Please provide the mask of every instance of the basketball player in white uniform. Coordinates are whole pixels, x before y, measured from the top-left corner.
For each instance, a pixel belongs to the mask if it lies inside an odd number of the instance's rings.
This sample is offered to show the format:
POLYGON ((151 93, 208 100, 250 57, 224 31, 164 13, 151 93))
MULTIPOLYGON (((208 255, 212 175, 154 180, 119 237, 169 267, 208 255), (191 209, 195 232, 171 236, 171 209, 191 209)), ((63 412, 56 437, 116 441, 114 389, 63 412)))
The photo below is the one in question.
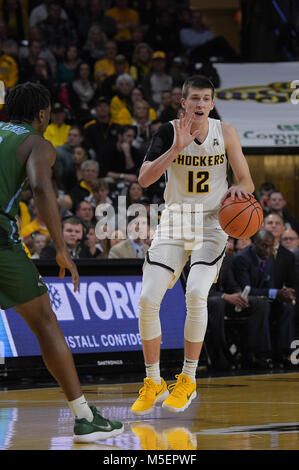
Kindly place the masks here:
POLYGON ((186 80, 183 86, 181 105, 184 111, 179 119, 162 125, 153 138, 140 171, 139 182, 143 187, 148 187, 164 174, 166 178, 165 207, 146 258, 143 271, 143 284, 139 305, 139 328, 142 342, 146 373, 144 384, 132 408, 132 412, 137 415, 149 414, 156 402, 163 401, 162 407, 175 412, 184 411, 196 396, 196 384, 195 375, 207 325, 207 298, 211 285, 217 277, 225 251, 227 236, 220 227, 218 220, 218 211, 225 198, 229 196, 233 198, 247 196, 253 191, 254 187, 247 163, 242 151, 238 134, 233 126, 208 117, 214 106, 214 89, 212 84, 205 76, 193 76, 186 80), (161 331, 159 312, 164 293, 175 284, 188 258, 190 258, 190 269, 186 289, 186 301, 187 313, 184 331, 185 356, 182 372, 177 377, 177 382, 168 389, 164 379, 160 377, 160 353, 161 331), (232 167, 237 183, 228 189, 227 176, 228 163, 232 167))

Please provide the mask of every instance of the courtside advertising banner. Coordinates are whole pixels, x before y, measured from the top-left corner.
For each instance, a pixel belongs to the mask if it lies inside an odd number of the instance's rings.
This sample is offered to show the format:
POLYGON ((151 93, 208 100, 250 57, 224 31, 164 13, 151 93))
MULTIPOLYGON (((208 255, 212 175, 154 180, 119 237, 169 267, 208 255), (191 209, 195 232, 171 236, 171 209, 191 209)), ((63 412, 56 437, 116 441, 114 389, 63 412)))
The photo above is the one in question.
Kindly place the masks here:
MULTIPOLYGON (((142 349, 138 326, 138 305, 142 284, 142 276, 117 276, 105 277, 81 276, 79 290, 75 294, 71 280, 52 277, 43 277, 48 287, 52 309, 56 315, 68 345, 73 353, 101 353, 123 351, 134 351, 142 349)), ((0 343, 2 350, 2 357, 16 357, 40 355, 40 349, 36 339, 23 319, 13 308, 5 311, 0 309, 0 343)), ((186 312, 184 290, 179 280, 172 289, 168 290, 161 305, 160 315, 163 337, 161 348, 166 349, 172 349, 183 348, 184 325, 186 312)))
POLYGON ((215 64, 221 83, 215 94, 215 105, 222 121, 230 123, 236 127, 243 147, 294 147, 299 146, 299 62, 284 62, 277 63, 215 64))

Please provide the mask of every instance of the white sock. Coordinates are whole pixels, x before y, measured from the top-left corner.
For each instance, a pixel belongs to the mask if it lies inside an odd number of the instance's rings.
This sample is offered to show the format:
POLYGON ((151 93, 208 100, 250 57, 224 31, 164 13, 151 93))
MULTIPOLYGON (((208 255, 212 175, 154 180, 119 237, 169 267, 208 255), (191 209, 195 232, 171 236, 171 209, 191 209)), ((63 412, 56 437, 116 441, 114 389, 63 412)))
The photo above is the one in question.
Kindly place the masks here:
POLYGON ((82 396, 72 401, 69 401, 68 404, 74 416, 79 419, 86 418, 89 422, 93 421, 93 414, 83 394, 82 396))
POLYGON ((151 364, 145 364, 146 372, 146 377, 151 379, 155 381, 156 383, 161 384, 160 367, 159 360, 158 362, 151 364))
POLYGON ((192 360, 185 357, 182 371, 182 374, 184 374, 190 377, 193 382, 196 382, 196 377, 195 379, 197 366, 198 364, 198 360, 192 360))

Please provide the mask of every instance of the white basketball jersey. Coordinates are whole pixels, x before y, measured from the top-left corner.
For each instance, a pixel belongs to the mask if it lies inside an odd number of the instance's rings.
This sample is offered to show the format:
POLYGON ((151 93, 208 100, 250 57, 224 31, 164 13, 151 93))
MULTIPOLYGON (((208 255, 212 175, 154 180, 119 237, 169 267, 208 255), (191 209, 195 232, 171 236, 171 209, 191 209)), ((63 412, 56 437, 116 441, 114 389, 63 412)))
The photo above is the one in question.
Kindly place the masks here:
MULTIPOLYGON (((193 208, 195 204, 203 204, 203 212, 218 211, 221 199, 228 188, 227 175, 227 167, 228 165, 223 136, 221 124, 220 120, 208 118, 209 126, 208 134, 204 142, 199 144, 194 141, 181 152, 168 168, 166 172, 166 186, 164 194, 165 206, 170 209, 174 208, 183 204, 191 204, 193 208)), ((174 142, 176 138, 176 132, 173 120, 171 121, 174 131, 174 142)))

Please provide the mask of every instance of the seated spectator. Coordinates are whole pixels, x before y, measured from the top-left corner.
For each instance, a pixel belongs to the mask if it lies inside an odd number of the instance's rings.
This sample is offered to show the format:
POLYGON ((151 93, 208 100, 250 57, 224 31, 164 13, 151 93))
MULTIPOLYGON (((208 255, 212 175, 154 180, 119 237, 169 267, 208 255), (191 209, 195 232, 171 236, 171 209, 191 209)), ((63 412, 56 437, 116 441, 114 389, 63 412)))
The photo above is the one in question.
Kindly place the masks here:
POLYGON ((58 175, 61 181, 64 181, 65 175, 67 173, 74 169, 73 154, 75 147, 79 145, 83 142, 83 136, 82 129, 76 125, 72 125, 69 130, 67 140, 63 145, 56 147, 56 158, 55 167, 58 173, 58 175))
POLYGON ((99 167, 98 162, 91 160, 85 160, 81 165, 82 178, 80 180, 70 191, 69 194, 73 202, 73 208, 75 211, 80 201, 84 200, 86 196, 93 194, 91 187, 92 184, 98 179, 99 175, 99 167))
POLYGON ((99 239, 97 238, 95 230, 95 224, 93 223, 94 224, 89 224, 89 229, 86 237, 85 244, 88 248, 89 249, 90 257, 96 259, 104 258, 105 256, 104 249, 101 244, 99 239))
POLYGON ((130 68, 130 73, 137 84, 142 84, 144 78, 150 71, 152 67, 152 56, 153 52, 151 47, 146 43, 139 43, 135 48, 132 58, 132 64, 130 68))
POLYGON ((85 198, 84 200, 90 202, 94 209, 100 204, 111 204, 112 206, 112 201, 109 197, 109 186, 107 182, 102 178, 101 178, 97 180, 92 184, 91 183, 91 188, 93 193, 85 198))
POLYGON ((48 88, 51 93, 52 97, 56 95, 56 84, 51 74, 51 70, 46 60, 42 58, 38 58, 34 66, 33 73, 30 79, 30 81, 36 83, 41 84, 48 88))
POLYGON ((101 169, 101 175, 110 178, 114 181, 120 180, 131 181, 137 181, 137 174, 141 164, 139 153, 132 145, 136 135, 135 130, 132 126, 126 126, 118 130, 117 139, 116 143, 113 143, 105 146, 105 154, 103 158, 103 165, 101 169))
POLYGON ((150 72, 146 75, 142 83, 142 88, 143 88, 146 101, 150 103, 156 110, 159 108, 161 101, 163 91, 171 90, 173 85, 173 81, 171 76, 166 72, 166 56, 165 52, 161 51, 155 51, 152 56, 152 68, 150 72))
POLYGON ((182 28, 179 34, 180 41, 184 51, 190 59, 190 62, 202 62, 215 56, 218 60, 235 60, 239 57, 223 36, 219 36, 215 37, 214 33, 210 29, 203 21, 202 13, 198 10, 192 10, 192 24, 191 28, 182 28))
POLYGON ((249 238, 245 239, 237 239, 235 243, 235 251, 237 252, 241 251, 248 246, 250 246, 252 244, 252 240, 249 238))
POLYGON ((19 70, 17 62, 10 56, 4 54, 3 49, 3 42, 0 38, 0 80, 4 83, 5 89, 9 89, 15 86, 18 82, 19 74, 19 70))
MULTIPOLYGON (((49 5, 51 4, 51 0, 46 0, 42 2, 41 2, 35 7, 31 10, 29 18, 29 22, 30 28, 35 26, 39 23, 47 19, 47 18, 49 14, 49 5)), ((62 7, 60 10, 60 18, 66 20, 68 20, 68 16, 66 12, 62 7)))
POLYGON ((160 113, 159 117, 162 122, 167 122, 178 118, 178 114, 181 107, 182 89, 179 87, 174 87, 171 91, 171 100, 169 105, 160 113))
POLYGON ((133 121, 132 126, 134 126, 136 130, 136 134, 135 138, 133 142, 133 146, 139 151, 140 155, 140 163, 142 162, 147 149, 151 140, 151 131, 150 127, 151 123, 150 115, 150 107, 148 103, 144 100, 140 100, 135 103, 133 109, 133 116, 132 114, 133 121))
POLYGON ((66 114, 65 110, 63 106, 60 102, 55 102, 52 108, 51 115, 51 121, 46 130, 44 134, 44 138, 50 141, 55 148, 62 145, 67 142, 68 136, 69 131, 71 126, 65 122, 66 120, 66 114))
POLYGON ((95 62, 94 67, 94 77, 95 81, 100 88, 105 79, 109 76, 114 75, 116 71, 115 68, 115 59, 118 53, 118 47, 116 41, 108 40, 105 45, 105 51, 103 57, 95 62))
POLYGON ((73 114, 76 118, 77 122, 84 124, 89 121, 91 116, 90 112, 98 94, 97 84, 93 81, 90 66, 88 62, 81 62, 78 66, 75 74, 75 78, 67 85, 68 97, 71 108, 73 114))
POLYGON ((193 10, 191 16, 191 26, 181 29, 179 33, 180 41, 185 53, 188 55, 197 47, 202 45, 214 38, 214 34, 204 22, 203 17, 201 11, 197 10, 193 10))
POLYGON ((145 34, 148 29, 148 24, 143 23, 138 25, 133 28, 131 32, 132 34, 132 38, 130 41, 118 42, 120 53, 124 54, 128 59, 131 64, 132 60, 132 59, 135 49, 139 44, 144 43, 144 40, 145 34))
POLYGON ((96 24, 92 24, 88 31, 87 39, 82 49, 82 52, 86 61, 88 61, 92 65, 97 61, 103 59, 105 56, 106 50, 107 38, 100 25, 96 24))
POLYGON ((34 41, 36 40, 29 42, 28 52, 28 56, 20 60, 20 81, 25 82, 30 80, 34 73, 34 68, 38 59, 39 57, 40 59, 41 49, 41 42, 39 41, 34 41))
POLYGON ((280 241, 282 246, 290 251, 294 252, 298 249, 299 245, 299 237, 297 233, 297 232, 292 229, 287 229, 282 233, 280 241))
POLYGON ((118 31, 114 38, 116 40, 120 42, 123 41, 130 41, 132 38, 132 29, 139 24, 140 19, 138 12, 134 9, 128 7, 128 0, 116 0, 116 6, 106 10, 106 15, 113 18, 116 22, 118 31))
POLYGON ((73 80, 75 76, 76 72, 81 61, 79 54, 79 50, 77 44, 70 44, 66 49, 64 59, 57 66, 57 80, 63 85, 73 80))
POLYGON ((61 12, 62 9, 59 1, 51 1, 48 6, 48 13, 47 18, 43 20, 36 25, 40 28, 46 41, 50 48, 55 48, 58 44, 67 46, 67 45, 76 43, 78 38, 76 31, 73 24, 69 20, 62 17, 61 12))
POLYGON ((276 190, 270 193, 266 209, 266 213, 274 213, 278 214, 283 218, 284 224, 286 228, 291 228, 299 234, 299 224, 297 220, 291 215, 287 207, 287 203, 283 195, 280 191, 276 190))
MULTIPOLYGON (((136 103, 139 101, 144 101, 143 94, 143 92, 141 88, 136 87, 132 89, 130 97, 130 110, 127 106, 121 109, 117 117, 117 123, 122 126, 127 125, 132 125, 134 121, 134 117, 132 116, 132 112, 136 103)), ((157 119, 157 114, 153 107, 149 107, 149 117, 150 121, 153 121, 157 119)))
POLYGON ((285 288, 283 289, 292 291, 296 288, 297 282, 295 272, 295 259, 293 253, 281 244, 281 237, 286 233, 282 218, 277 214, 268 214, 263 221, 263 227, 267 230, 271 232, 274 238, 274 242, 273 253, 275 262, 274 263, 274 287, 278 289, 285 288))
POLYGON ((38 259, 40 258, 40 254, 42 250, 47 244, 49 239, 48 239, 47 235, 39 232, 35 232, 33 235, 33 246, 32 244, 33 250, 33 254, 31 255, 31 259, 38 259))
POLYGON ((170 105, 171 101, 171 91, 169 90, 165 90, 167 91, 162 91, 161 98, 161 102, 157 110, 157 115, 159 116, 159 120, 162 112, 170 105))
POLYGON ((115 74, 111 75, 104 79, 101 86, 101 94, 106 97, 110 101, 117 92, 116 82, 118 77, 123 74, 128 72, 129 69, 127 60, 124 55, 118 54, 115 58, 114 62, 115 74))
POLYGON ((108 258, 135 258, 144 259, 147 251, 149 247, 145 242, 147 238, 148 223, 148 219, 145 217, 139 216, 129 221, 127 229, 128 235, 128 239, 125 240, 112 247, 109 252, 108 258))
POLYGON ((72 159, 72 163, 70 167, 64 172, 62 176, 63 186, 66 191, 71 191, 73 187, 79 184, 83 177, 82 166, 83 162, 88 161, 88 154, 86 148, 82 145, 77 145, 73 147, 72 159))
POLYGON ((6 23, 7 27, 7 34, 9 38, 13 38, 19 42, 25 39, 28 39, 28 30, 29 26, 28 17, 28 12, 26 7, 23 1, 19 0, 7 0, 1 3, 0 17, 4 19, 6 23))
POLYGON ((135 84, 133 78, 128 74, 122 74, 117 78, 116 83, 117 93, 112 99, 110 105, 111 117, 111 121, 115 123, 119 124, 118 120, 118 116, 121 110, 125 108, 131 109, 132 105, 131 100, 131 93, 133 89, 135 84))
POLYGON ((18 42, 14 39, 7 39, 3 41, 3 50, 4 54, 5 54, 12 57, 17 63, 19 65, 18 63, 19 59, 19 47, 18 42))
MULTIPOLYGON (((46 60, 51 70, 52 77, 56 77, 56 71, 57 61, 54 54, 49 48, 44 38, 41 30, 37 27, 31 27, 29 31, 29 46, 32 42, 36 42, 40 43, 41 49, 39 56, 39 58, 46 60)), ((29 47, 23 44, 19 49, 19 60, 21 61, 24 59, 28 58, 29 54, 29 47)), ((20 74, 21 77, 21 71, 20 74)))
MULTIPOLYGON (((84 240, 88 233, 88 229, 85 224, 77 217, 72 216, 62 220, 62 231, 67 250, 69 253, 72 259, 77 259, 92 258, 89 248, 85 245, 84 240)), ((40 259, 56 259, 56 249, 52 241, 43 248, 40 254, 40 259)))
POLYGON ((250 294, 264 299, 264 309, 263 324, 258 325, 258 323, 250 321, 252 317, 249 318, 248 327, 248 342, 253 345, 252 349, 254 353, 254 357, 253 362, 262 360, 271 365, 272 357, 279 365, 279 367, 290 366, 290 362, 288 357, 290 345, 293 339, 293 308, 292 303, 294 299, 294 291, 289 287, 278 287, 281 281, 278 275, 278 262, 274 260, 273 251, 275 239, 271 232, 262 228, 254 237, 254 243, 235 255, 233 259, 233 269, 235 277, 242 290, 247 285, 251 287, 250 294), (274 341, 271 340, 270 327, 270 313, 275 320, 275 330, 274 341), (259 352, 258 356, 255 351, 259 352))
POLYGON ((269 196, 272 191, 276 190, 276 189, 275 185, 269 182, 264 182, 259 188, 257 194, 257 198, 261 205, 263 210, 264 210, 264 213, 267 213, 267 208, 269 196))
POLYGON ((104 9, 102 0, 78 0, 75 2, 74 15, 74 20, 79 37, 81 43, 84 42, 88 34, 90 28, 95 24, 99 25, 102 31, 108 39, 112 39, 117 32, 117 26, 115 20, 111 17, 107 16, 104 9))
POLYGON ((76 210, 75 215, 81 218, 86 224, 90 226, 92 222, 96 221, 95 220, 95 213, 94 208, 92 204, 86 200, 83 200, 78 203, 76 210))
POLYGON ((144 190, 141 186, 137 181, 132 181, 134 182, 131 182, 127 189, 126 202, 126 207, 129 208, 129 206, 140 201, 141 198, 144 197, 144 190))

